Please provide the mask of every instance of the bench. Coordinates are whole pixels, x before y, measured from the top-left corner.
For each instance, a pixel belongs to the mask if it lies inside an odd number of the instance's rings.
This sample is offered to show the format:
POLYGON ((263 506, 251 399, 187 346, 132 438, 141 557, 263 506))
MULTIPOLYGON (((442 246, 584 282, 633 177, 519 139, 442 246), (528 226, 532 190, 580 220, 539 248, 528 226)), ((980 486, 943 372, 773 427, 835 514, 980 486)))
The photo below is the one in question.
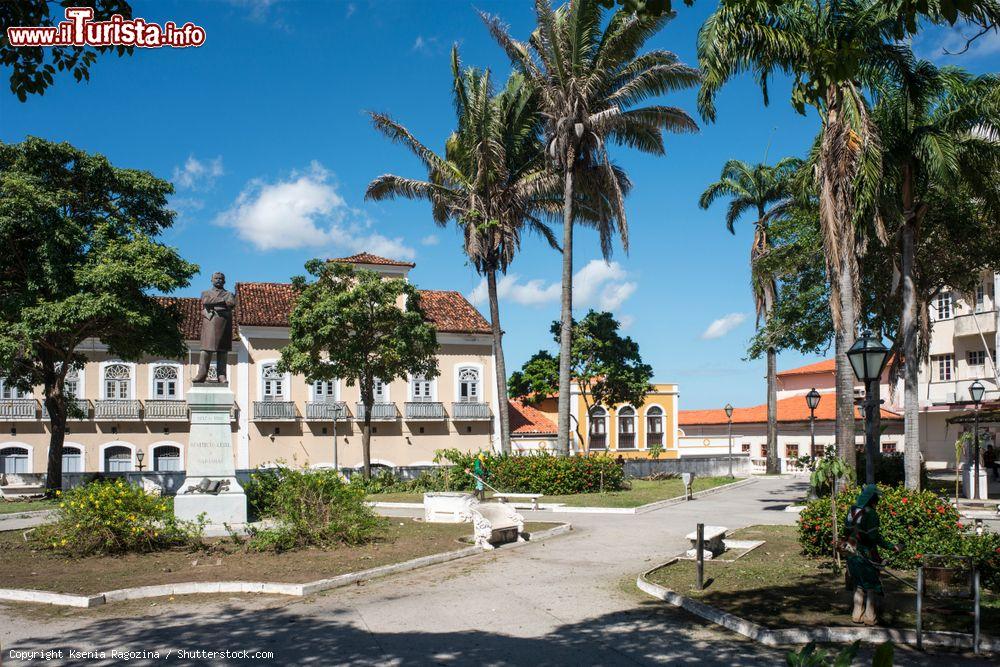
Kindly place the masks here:
POLYGON ((475 544, 485 550, 493 550, 497 545, 525 540, 522 536, 524 525, 523 517, 515 511, 512 506, 506 503, 477 503, 469 507, 469 516, 473 524, 475 544))
MULTIPOLYGON (((725 546, 724 541, 727 531, 727 527, 705 525, 703 529, 704 558, 708 560, 715 556, 719 555, 725 551, 725 546)), ((690 558, 697 558, 697 531, 693 531, 684 537, 691 542, 691 548, 686 552, 686 556, 690 558)))
POLYGON ((507 503, 509 499, 529 499, 531 504, 531 510, 539 510, 538 501, 545 494, 537 493, 506 493, 494 492, 493 496, 498 499, 500 503, 507 503))

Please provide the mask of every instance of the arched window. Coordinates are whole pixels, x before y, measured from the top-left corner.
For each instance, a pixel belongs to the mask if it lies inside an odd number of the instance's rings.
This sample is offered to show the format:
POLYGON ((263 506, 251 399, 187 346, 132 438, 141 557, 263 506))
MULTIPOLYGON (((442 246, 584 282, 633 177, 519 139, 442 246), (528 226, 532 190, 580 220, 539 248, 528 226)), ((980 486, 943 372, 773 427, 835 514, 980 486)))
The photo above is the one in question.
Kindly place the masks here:
POLYGON ((7 474, 25 474, 30 472, 30 464, 29 453, 27 449, 22 447, 7 447, 0 450, 0 472, 7 474))
POLYGON ((477 368, 469 367, 464 367, 459 369, 458 373, 459 395, 459 402, 465 402, 476 403, 480 402, 480 373, 477 368))
POLYGON ((160 364, 153 367, 153 387, 152 398, 164 400, 175 400, 179 398, 179 371, 176 365, 160 364))
POLYGON ((126 472, 132 470, 132 451, 127 447, 118 445, 105 448, 104 453, 104 459, 105 463, 104 468, 104 472, 126 472))
POLYGON ((606 449, 607 443, 607 411, 603 408, 598 406, 593 408, 590 413, 589 422, 589 449, 606 449))
POLYGON ((636 410, 630 406, 623 406, 617 410, 618 418, 618 424, 617 445, 618 449, 632 449, 636 448, 636 410))
POLYGON ((131 369, 129 365, 120 363, 114 363, 106 366, 104 370, 105 394, 105 398, 110 400, 121 399, 127 400, 132 398, 131 393, 131 369))
POLYGON ((275 363, 267 363, 262 366, 261 374, 263 391, 262 395, 263 401, 285 401, 285 378, 283 374, 279 372, 275 363))
POLYGON ((663 447, 664 421, 664 410, 659 406, 653 405, 648 408, 646 412, 646 447, 657 445, 663 447))
POLYGON ((68 398, 72 399, 81 397, 80 386, 80 376, 79 369, 74 367, 68 370, 64 378, 64 392, 68 398))
POLYGON ((432 380, 428 379, 423 375, 416 375, 411 377, 410 386, 411 396, 411 400, 415 402, 429 402, 434 401, 432 380))
POLYGON ((67 473, 74 473, 83 472, 83 452, 82 448, 72 445, 65 445, 64 443, 62 457, 62 472, 67 473))
POLYGON ((161 445, 154 448, 154 471, 178 471, 182 469, 181 466, 180 450, 177 446, 161 445))

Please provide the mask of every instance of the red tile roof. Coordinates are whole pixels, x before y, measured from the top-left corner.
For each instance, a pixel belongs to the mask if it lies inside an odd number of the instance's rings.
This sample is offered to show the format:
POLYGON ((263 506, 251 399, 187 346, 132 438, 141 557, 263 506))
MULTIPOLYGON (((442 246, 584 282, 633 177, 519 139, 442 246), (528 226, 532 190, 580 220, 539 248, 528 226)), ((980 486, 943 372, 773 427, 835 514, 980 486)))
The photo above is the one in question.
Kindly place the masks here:
MULTIPOLYGON (((199 340, 201 331, 202 315, 200 298, 194 297, 162 297, 155 297, 158 302, 166 306, 173 307, 180 315, 179 327, 185 341, 199 340)), ((238 329, 234 320, 233 338, 238 339, 238 329)))
POLYGON ((512 398, 509 402, 508 412, 510 423, 510 430, 512 435, 554 435, 558 432, 556 425, 541 412, 535 408, 512 398))
POLYGON ((386 265, 386 266, 415 267, 415 263, 389 259, 366 252, 362 252, 347 257, 339 258, 335 258, 329 261, 357 264, 386 265))
MULTIPOLYGON (((295 295, 292 285, 285 283, 237 283, 237 321, 243 326, 263 326, 286 327, 294 305, 295 295)), ((489 324, 461 293, 452 291, 420 290, 420 300, 428 320, 442 333, 490 333, 489 324)))
MULTIPOLYGON (((804 395, 777 400, 778 422, 808 422, 810 414, 804 395)), ((723 409, 712 410, 679 410, 678 421, 680 425, 694 425, 727 424, 727 418, 723 409)), ((762 424, 767 422, 767 409, 766 404, 745 408, 735 408, 732 417, 734 424, 762 424)), ((836 402, 833 393, 824 394, 815 413, 816 421, 834 421, 836 412, 836 402)), ((883 420, 901 420, 899 415, 883 408, 881 414, 883 420)), ((861 410, 855 406, 855 419, 862 419, 861 410)))
POLYGON ((777 373, 778 377, 785 376, 790 376, 824 373, 831 373, 835 371, 835 359, 827 359, 821 361, 777 373))

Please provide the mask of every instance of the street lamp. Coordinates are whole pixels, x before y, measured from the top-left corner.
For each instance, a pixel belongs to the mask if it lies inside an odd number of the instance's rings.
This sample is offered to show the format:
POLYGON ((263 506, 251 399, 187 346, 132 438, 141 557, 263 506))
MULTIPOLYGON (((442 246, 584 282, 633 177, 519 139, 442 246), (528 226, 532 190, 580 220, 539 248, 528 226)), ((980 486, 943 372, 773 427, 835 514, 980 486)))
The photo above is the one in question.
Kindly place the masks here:
POLYGON ((143 464, 144 457, 144 453, 141 449, 136 452, 137 466, 140 473, 145 466, 143 464))
POLYGON ((734 409, 728 402, 724 408, 728 422, 728 445, 729 453, 728 457, 729 465, 729 477, 733 478, 732 440, 732 416, 734 409))
POLYGON ((820 393, 813 387, 806 395, 806 401, 810 411, 810 435, 811 441, 810 456, 815 456, 815 411, 821 399, 820 393))
POLYGON ((973 494, 975 499, 978 500, 980 496, 980 450, 979 427, 979 417, 980 407, 985 391, 985 387, 980 381, 976 380, 969 388, 970 395, 975 405, 974 434, 974 489, 973 494))
POLYGON ((866 484, 875 484, 874 465, 874 454, 877 446, 878 432, 877 411, 881 402, 879 398, 880 379, 888 357, 888 349, 882 344, 880 336, 877 338, 869 332, 864 332, 846 353, 857 379, 865 384, 866 391, 865 414, 866 448, 866 484))

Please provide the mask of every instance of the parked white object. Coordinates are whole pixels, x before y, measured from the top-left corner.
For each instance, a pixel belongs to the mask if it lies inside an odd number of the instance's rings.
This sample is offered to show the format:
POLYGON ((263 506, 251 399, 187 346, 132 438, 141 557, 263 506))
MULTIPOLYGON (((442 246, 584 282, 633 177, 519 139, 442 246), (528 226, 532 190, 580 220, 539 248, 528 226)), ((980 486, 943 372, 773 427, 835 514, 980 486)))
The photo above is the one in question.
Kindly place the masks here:
POLYGON ((509 503, 477 503, 470 506, 469 517, 474 527, 475 545, 486 550, 492 550, 498 545, 508 543, 525 541, 522 536, 524 525, 523 516, 517 513, 509 503))
POLYGON ((461 523, 470 520, 470 507, 477 502, 471 493, 457 492, 426 492, 423 497, 424 513, 424 520, 428 523, 461 523))

